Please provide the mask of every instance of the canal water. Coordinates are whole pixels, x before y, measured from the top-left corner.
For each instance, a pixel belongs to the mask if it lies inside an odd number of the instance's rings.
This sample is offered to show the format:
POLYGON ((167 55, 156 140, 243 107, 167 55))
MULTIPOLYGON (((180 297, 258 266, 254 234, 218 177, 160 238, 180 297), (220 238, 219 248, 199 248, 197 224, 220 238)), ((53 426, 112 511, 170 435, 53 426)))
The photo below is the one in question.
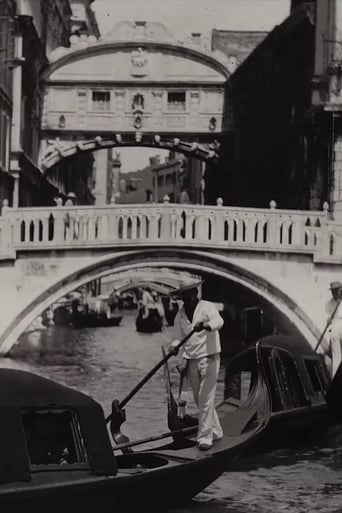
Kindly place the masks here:
MULTIPOLYGON (((167 345, 172 339, 172 328, 167 328, 164 332, 156 334, 140 334, 135 331, 134 314, 126 312, 120 327, 77 330, 53 327, 41 332, 34 332, 24 335, 15 350, 13 358, 0 358, 0 366, 32 371, 89 394, 101 403, 106 413, 110 412, 110 405, 113 398, 122 399, 161 357, 161 345, 167 345)), ((169 511, 173 513, 272 513, 283 512, 300 513, 305 512, 336 513, 342 511, 342 449, 331 449, 324 447, 277 451, 264 456, 247 469, 225 474, 188 504, 169 511)), ((132 439, 154 435, 167 430, 166 419, 166 398, 162 370, 138 393, 126 407, 127 420, 121 430, 132 439)), ((218 400, 223 393, 223 374, 219 378, 218 400)), ((171 362, 172 375, 176 375, 175 362, 171 362)))

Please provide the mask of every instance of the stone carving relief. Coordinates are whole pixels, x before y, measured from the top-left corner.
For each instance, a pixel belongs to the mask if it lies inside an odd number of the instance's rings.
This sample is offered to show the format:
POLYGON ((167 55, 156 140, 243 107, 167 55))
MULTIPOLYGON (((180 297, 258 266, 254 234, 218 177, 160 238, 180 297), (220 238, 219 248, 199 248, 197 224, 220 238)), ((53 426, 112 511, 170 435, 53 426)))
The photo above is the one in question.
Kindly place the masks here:
POLYGON ((134 76, 139 77, 146 76, 148 73, 148 66, 147 51, 140 47, 136 50, 133 50, 131 54, 131 75, 134 76))

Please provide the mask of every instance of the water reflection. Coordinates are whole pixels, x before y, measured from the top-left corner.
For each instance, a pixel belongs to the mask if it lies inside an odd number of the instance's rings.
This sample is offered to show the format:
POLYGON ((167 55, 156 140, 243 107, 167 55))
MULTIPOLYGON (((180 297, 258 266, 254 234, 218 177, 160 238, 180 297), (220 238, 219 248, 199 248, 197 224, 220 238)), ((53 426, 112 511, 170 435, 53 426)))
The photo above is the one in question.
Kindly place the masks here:
MULTIPOLYGON (((32 332, 24 335, 14 352, 14 359, 1 359, 0 365, 32 371, 91 395, 103 405, 105 413, 109 412, 112 398, 122 399, 161 357, 161 346, 172 340, 172 334, 170 329, 152 335, 136 333, 134 325, 134 313, 125 313, 120 327, 76 330, 52 327, 39 332, 32 332)), ((341 510, 342 498, 342 449, 315 448, 301 451, 277 451, 264 456, 254 464, 249 463, 247 467, 240 466, 239 471, 226 473, 189 504, 173 509, 172 513, 279 513, 287 511, 294 513, 311 512, 334 513, 341 510)), ((134 398, 126 407, 127 421, 121 429, 132 439, 157 434, 166 430, 166 400, 161 370, 134 398)), ((220 375, 219 394, 223 392, 223 381, 220 375)), ((172 362, 172 373, 176 372, 172 362)))

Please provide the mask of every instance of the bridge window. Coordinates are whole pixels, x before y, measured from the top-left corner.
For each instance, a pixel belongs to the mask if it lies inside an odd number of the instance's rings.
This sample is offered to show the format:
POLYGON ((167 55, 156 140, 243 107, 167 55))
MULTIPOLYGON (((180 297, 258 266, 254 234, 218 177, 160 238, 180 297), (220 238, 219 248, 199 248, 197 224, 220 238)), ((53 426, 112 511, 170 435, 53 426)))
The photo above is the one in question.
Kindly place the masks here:
POLYGON ((92 110, 97 111, 109 111, 110 109, 110 91, 92 91, 92 110))
POLYGON ((168 92, 167 101, 168 110, 171 111, 177 111, 177 112, 186 110, 186 93, 184 92, 168 92))
POLYGON ((329 255, 333 255, 334 254, 335 238, 333 234, 331 234, 329 240, 329 255))

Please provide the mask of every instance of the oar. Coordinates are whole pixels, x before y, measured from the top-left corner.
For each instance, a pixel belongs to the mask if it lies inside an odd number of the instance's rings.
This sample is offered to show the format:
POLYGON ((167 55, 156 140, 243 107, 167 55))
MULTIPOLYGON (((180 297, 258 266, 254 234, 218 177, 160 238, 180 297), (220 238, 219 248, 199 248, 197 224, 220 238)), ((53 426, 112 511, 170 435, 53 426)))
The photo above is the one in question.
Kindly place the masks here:
POLYGON ((331 324, 337 312, 342 300, 342 295, 338 300, 335 308, 331 316, 328 320, 322 333, 314 349, 315 353, 317 351, 323 340, 326 332, 329 327, 331 324))
POLYGON ((126 419, 124 407, 132 398, 157 371, 173 356, 177 354, 179 350, 196 331, 196 329, 193 329, 152 368, 148 373, 132 390, 120 403, 118 400, 113 400, 112 405, 112 413, 106 418, 106 422, 111 422, 110 428, 113 438, 116 443, 129 442, 128 438, 120 432, 120 428, 122 424, 126 419))
POLYGON ((197 429, 197 426, 192 426, 186 428, 165 432, 159 435, 152 436, 126 443, 123 443, 113 447, 113 451, 120 450, 124 452, 131 447, 160 440, 166 438, 174 437, 178 435, 191 434, 196 433, 197 429))

